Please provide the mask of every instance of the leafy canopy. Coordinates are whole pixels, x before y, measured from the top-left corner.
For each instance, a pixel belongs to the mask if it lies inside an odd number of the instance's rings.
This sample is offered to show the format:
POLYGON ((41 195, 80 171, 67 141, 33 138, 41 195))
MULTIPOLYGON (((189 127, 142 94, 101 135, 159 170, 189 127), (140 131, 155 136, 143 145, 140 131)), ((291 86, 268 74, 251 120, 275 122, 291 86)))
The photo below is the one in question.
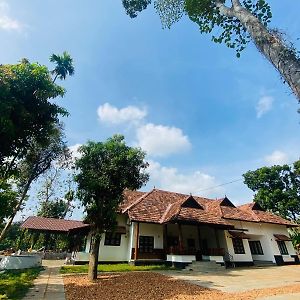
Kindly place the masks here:
MULTIPOLYGON (((170 28, 173 24, 177 22, 186 14, 190 20, 197 24, 201 33, 212 33, 212 40, 217 43, 225 43, 225 45, 236 50, 238 58, 240 56, 240 52, 245 48, 246 44, 250 41, 250 37, 246 30, 238 19, 232 16, 227 16, 221 13, 218 4, 225 4, 225 0, 154 0, 154 6, 161 19, 162 25, 164 27, 170 28)), ((270 6, 266 0, 243 0, 239 2, 266 26, 267 26, 272 17, 272 14, 270 6)), ((127 14, 132 18, 137 17, 138 13, 147 8, 147 6, 151 4, 152 0, 122 0, 123 5, 127 14)))
POLYGON ((259 203, 264 208, 280 215, 285 218, 288 218, 294 221, 299 221, 300 209, 300 161, 296 161, 292 166, 288 165, 277 165, 270 167, 264 167, 253 171, 249 171, 243 175, 245 184, 255 193, 254 201, 259 203))
POLYGON ((62 55, 52 54, 50 58, 50 61, 56 64, 56 67, 51 72, 51 74, 55 75, 53 82, 55 81, 57 77, 62 80, 65 80, 68 74, 70 76, 74 75, 75 69, 74 71, 73 60, 69 54, 65 51, 64 51, 62 55))
POLYGON ((145 154, 141 149, 127 146, 122 135, 115 135, 104 142, 90 142, 80 147, 79 152, 83 155, 76 162, 76 168, 79 172, 75 177, 78 187, 78 196, 84 206, 87 216, 85 220, 94 226, 100 234, 106 229, 111 229, 115 224, 117 208, 123 198, 123 193, 124 189, 138 189, 147 182, 149 176, 145 171, 149 163, 144 162, 145 154))
POLYGON ((0 142, 0 164, 12 157, 22 158, 26 153, 33 140, 40 144, 45 144, 54 124, 58 124, 60 116, 67 116, 67 111, 55 103, 48 101, 59 96, 64 96, 66 90, 54 83, 50 75, 48 68, 37 63, 31 63, 25 59, 15 65, 0 65, 0 142))

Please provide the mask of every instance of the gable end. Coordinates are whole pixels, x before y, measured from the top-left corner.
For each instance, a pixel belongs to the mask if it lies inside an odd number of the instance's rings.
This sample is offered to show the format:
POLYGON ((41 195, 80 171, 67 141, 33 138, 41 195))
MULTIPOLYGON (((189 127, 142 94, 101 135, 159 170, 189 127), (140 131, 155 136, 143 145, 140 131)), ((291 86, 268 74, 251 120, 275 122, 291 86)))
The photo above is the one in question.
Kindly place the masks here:
POLYGON ((182 203, 181 207, 188 208, 198 209, 202 209, 203 211, 203 207, 191 196, 190 196, 182 203))

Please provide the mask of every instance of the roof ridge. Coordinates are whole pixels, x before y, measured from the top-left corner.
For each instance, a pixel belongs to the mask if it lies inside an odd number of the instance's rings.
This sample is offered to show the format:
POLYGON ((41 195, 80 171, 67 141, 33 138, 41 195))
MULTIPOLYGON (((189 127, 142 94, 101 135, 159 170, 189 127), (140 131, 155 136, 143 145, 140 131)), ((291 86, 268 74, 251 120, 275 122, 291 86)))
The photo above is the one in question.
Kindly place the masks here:
POLYGON ((261 220, 257 214, 256 214, 252 208, 254 204, 254 202, 249 202, 251 203, 245 203, 244 205, 240 205, 243 206, 245 209, 247 204, 247 208, 249 208, 245 210, 240 208, 240 206, 238 206, 237 208, 242 211, 244 210, 245 211, 249 213, 249 209, 250 211, 250 213, 254 218, 257 222, 261 222, 261 220))
POLYGON ((175 203, 169 203, 165 211, 159 221, 159 223, 164 223, 164 221, 168 213, 172 207, 175 203))
POLYGON ((188 196, 183 199, 181 199, 174 203, 172 204, 177 204, 178 206, 178 208, 177 212, 173 214, 172 218, 178 217, 178 216, 180 213, 182 208, 182 204, 183 204, 191 197, 193 196, 190 195, 185 195, 188 196))
POLYGON ((209 198, 197 195, 191 195, 191 192, 189 195, 188 193, 176 192, 166 190, 155 188, 154 188, 156 191, 161 192, 172 194, 176 194, 181 196, 185 196, 187 197, 192 196, 194 198, 198 198, 206 200, 217 200, 215 199, 209 198))
POLYGON ((28 219, 31 218, 40 218, 45 219, 58 220, 63 221, 76 222, 80 222, 85 224, 84 221, 80 220, 73 220, 62 218, 47 217, 39 216, 28 216, 24 222, 28 219))
POLYGON ((126 207, 126 208, 122 210, 122 213, 125 213, 126 212, 133 207, 139 203, 145 198, 152 193, 155 189, 152 189, 151 191, 144 194, 132 203, 126 207))

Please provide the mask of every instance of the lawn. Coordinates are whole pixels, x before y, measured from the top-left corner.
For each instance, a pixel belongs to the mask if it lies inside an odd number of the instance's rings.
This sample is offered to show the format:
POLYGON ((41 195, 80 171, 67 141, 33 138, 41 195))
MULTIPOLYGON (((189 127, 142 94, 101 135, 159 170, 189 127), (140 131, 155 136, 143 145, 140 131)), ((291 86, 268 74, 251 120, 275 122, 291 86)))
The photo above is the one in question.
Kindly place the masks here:
POLYGON ((44 268, 38 267, 40 268, 35 268, 19 270, 7 270, 0 274, 0 299, 9 299, 13 300, 22 299, 28 290, 32 285, 34 279, 38 276, 40 272, 44 268))
MULTIPOLYGON (((150 271, 163 270, 167 270, 171 268, 164 265, 155 265, 137 266, 126 264, 105 264, 103 265, 98 265, 98 271, 101 272, 118 272, 139 271, 150 271)), ((61 274, 80 273, 87 273, 88 271, 88 265, 78 265, 74 266, 62 266, 60 270, 61 274)))

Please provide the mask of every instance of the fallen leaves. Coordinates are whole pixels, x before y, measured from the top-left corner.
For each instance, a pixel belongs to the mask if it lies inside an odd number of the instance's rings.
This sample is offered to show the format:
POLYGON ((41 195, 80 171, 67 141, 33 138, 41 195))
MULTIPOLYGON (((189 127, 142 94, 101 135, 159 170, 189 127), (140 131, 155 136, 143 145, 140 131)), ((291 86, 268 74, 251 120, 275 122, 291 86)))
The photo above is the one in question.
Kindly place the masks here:
POLYGON ((92 300, 96 299, 113 300, 178 300, 230 300, 249 300, 264 296, 300 292, 300 284, 278 288, 262 289, 239 293, 225 293, 213 289, 209 289, 167 276, 152 272, 130 272, 126 273, 101 274, 95 282, 90 282, 86 276, 76 276, 72 275, 64 277, 64 281, 67 300, 92 300))

